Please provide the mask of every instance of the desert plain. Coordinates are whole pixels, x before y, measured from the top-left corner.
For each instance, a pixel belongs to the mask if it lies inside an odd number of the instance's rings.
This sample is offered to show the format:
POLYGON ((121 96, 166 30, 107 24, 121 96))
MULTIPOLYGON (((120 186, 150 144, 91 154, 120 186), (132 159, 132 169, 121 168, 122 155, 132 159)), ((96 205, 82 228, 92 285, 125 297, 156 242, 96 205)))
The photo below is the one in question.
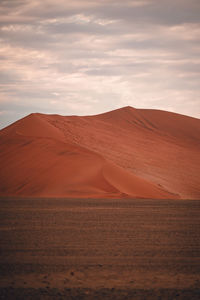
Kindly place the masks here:
POLYGON ((196 200, 191 200, 109 199, 70 199, 9 198, 0 200, 1 210, 1 221, 0 225, 1 237, 1 299, 199 299, 200 288, 200 244, 199 240, 200 232, 200 202, 196 200))

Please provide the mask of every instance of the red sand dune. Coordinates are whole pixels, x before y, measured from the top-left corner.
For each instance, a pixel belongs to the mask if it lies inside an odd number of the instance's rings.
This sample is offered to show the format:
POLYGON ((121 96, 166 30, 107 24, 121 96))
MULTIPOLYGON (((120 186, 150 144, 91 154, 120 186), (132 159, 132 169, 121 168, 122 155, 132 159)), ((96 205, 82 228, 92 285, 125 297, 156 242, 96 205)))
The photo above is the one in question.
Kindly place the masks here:
POLYGON ((56 115, 32 114, 16 122, 0 131, 0 196, 6 196, 10 195, 21 196, 52 197, 85 197, 106 198, 110 197, 121 198, 125 197, 140 198, 177 198, 200 199, 200 120, 185 116, 164 111, 136 109, 128 107, 95 116, 80 117, 76 116, 67 117, 56 115))

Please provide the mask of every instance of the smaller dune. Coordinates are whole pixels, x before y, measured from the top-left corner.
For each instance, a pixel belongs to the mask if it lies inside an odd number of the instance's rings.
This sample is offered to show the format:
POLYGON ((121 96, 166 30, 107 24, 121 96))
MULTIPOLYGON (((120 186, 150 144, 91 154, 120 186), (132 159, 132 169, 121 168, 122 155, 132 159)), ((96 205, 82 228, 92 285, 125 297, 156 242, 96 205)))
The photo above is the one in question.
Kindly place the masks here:
MULTIPOLYGON (((37 133, 37 138, 34 131, 31 132, 32 136, 23 136, 26 132, 19 128, 15 136, 11 140, 7 140, 8 145, 10 141, 9 152, 4 154, 4 161, 2 161, 2 168, 5 172, 2 176, 0 194, 5 195, 48 197, 101 197, 106 198, 113 197, 117 198, 126 197, 147 197, 154 198, 167 197, 171 196, 167 192, 161 191, 155 186, 139 178, 108 161, 100 155, 82 147, 64 142, 55 139, 54 132, 52 132, 52 138, 44 137, 44 129, 37 133)), ((51 135, 48 127, 47 134, 51 135)))

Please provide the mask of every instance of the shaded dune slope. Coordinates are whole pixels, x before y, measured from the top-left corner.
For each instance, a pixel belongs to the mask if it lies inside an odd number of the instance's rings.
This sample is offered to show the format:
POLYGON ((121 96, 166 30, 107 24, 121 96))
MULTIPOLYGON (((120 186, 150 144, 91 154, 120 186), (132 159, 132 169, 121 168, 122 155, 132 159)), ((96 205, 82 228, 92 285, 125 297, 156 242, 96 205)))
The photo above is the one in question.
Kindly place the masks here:
POLYGON ((200 131, 200 120, 176 114, 161 111, 147 110, 140 110, 129 107, 94 116, 80 117, 74 116, 66 117, 55 115, 32 114, 16 122, 0 131, 0 161, 1 165, 0 176, 0 195, 11 195, 53 197, 88 197, 105 198, 110 197, 121 198, 125 197, 144 198, 184 198, 195 199, 200 197, 199 141, 200 131))

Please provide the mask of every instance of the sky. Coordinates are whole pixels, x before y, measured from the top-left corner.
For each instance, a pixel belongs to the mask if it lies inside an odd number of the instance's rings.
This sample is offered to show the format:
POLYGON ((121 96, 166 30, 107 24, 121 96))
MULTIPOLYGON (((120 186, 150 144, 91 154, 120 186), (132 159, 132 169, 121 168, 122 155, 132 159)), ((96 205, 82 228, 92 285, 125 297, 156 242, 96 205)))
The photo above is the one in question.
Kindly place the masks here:
POLYGON ((200 0, 58 0, 0 0, 0 129, 28 114, 36 112, 66 115, 88 115, 101 113, 125 106, 132 106, 136 108, 161 109, 200 118, 200 0))

